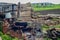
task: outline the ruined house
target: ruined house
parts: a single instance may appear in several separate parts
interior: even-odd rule
[[[0,15],[2,15],[2,16],[6,14],[7,13],[11,13],[12,17],[15,17],[16,19],[17,15],[17,4],[9,3],[0,3]]]

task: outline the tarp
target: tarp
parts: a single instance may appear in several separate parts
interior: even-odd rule
[[[21,26],[26,27],[27,26],[27,22],[16,22],[15,25],[17,26]]]
[[[12,17],[11,13],[5,13],[5,18],[12,18]]]

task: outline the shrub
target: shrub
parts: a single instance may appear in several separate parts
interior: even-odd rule
[[[14,38],[11,40],[18,40],[18,38]]]
[[[2,40],[11,40],[12,38],[10,36],[6,35],[2,35]]]
[[[4,35],[2,34],[4,33],[0,32],[0,36]]]

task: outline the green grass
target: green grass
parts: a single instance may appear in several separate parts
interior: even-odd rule
[[[47,10],[59,9],[60,9],[60,4],[56,4],[56,5],[44,6],[33,5],[32,7],[34,11],[38,11]]]
[[[43,32],[47,32],[46,31],[50,29],[48,28],[52,28],[46,25],[43,25],[42,28]],[[59,28],[60,28],[60,24],[56,25],[55,25],[52,27]]]
[[[56,25],[54,27],[56,28],[60,28],[60,24]]]

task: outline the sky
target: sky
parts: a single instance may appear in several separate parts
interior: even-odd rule
[[[0,0],[0,2],[5,2],[10,3],[14,3],[18,4],[16,3],[21,2],[23,4],[28,2],[35,3],[47,2],[56,4],[60,4],[60,0]]]

